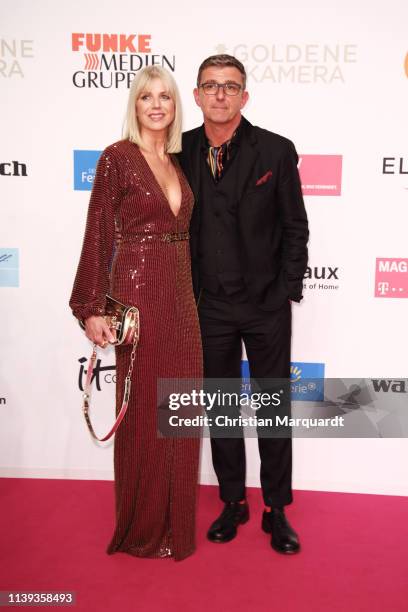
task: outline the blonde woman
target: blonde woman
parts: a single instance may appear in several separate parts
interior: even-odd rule
[[[193,195],[174,155],[181,150],[181,107],[177,87],[171,73],[154,65],[141,71],[131,85],[123,140],[109,146],[104,150],[99,160],[91,196],[82,251],[70,302],[74,315],[85,322],[87,338],[103,347],[113,338],[103,318],[106,292],[123,303],[138,306],[141,319],[141,333],[132,380],[130,403],[126,415],[115,436],[114,457],[116,508],[116,527],[107,551],[109,555],[119,551],[142,557],[172,557],[178,561],[191,554],[195,547],[195,513],[199,442],[198,438],[157,437],[157,378],[201,378],[202,360],[200,333],[191,280],[188,230],[193,204]],[[115,348],[117,375],[116,398],[117,412],[121,405],[124,379],[129,365],[130,346],[119,346]]]

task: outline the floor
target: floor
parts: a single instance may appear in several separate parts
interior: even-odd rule
[[[268,536],[260,530],[262,507],[260,490],[248,489],[251,520],[240,528],[237,539],[224,545],[210,543],[205,536],[208,526],[222,508],[216,487],[200,486],[197,525],[197,552],[181,563],[170,559],[140,559],[121,553],[110,556],[104,552],[112,533],[114,516],[113,483],[109,481],[91,481],[0,478],[1,517],[0,528],[0,590],[41,591],[76,591],[75,610],[111,610],[148,612],[180,609],[197,612],[262,611],[276,610],[283,611],[408,612],[408,560],[406,549],[408,538],[408,497],[300,491],[294,491],[294,503],[287,508],[287,516],[301,538],[302,550],[298,555],[288,556],[280,555],[271,549]]]

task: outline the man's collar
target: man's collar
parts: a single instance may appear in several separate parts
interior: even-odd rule
[[[222,146],[228,142],[230,145],[239,146],[241,140],[244,121],[243,115],[241,116],[241,120],[232,136],[230,140],[223,143],[219,146]],[[200,145],[202,149],[207,150],[210,146],[208,139],[205,132],[205,127],[203,123],[201,133],[201,140]]]

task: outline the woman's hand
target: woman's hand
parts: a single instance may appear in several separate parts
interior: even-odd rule
[[[89,316],[85,321],[85,333],[89,340],[103,348],[106,348],[107,344],[116,340],[116,332],[110,330],[105,320],[102,316]]]

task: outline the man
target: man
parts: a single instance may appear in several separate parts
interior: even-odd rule
[[[248,99],[245,68],[235,57],[223,54],[209,57],[200,65],[194,97],[203,114],[205,124],[184,134],[181,162],[196,199],[191,225],[191,248],[193,281],[202,333],[205,377],[238,379],[241,375],[241,342],[245,344],[251,376],[256,379],[290,378],[291,300],[300,302],[307,257],[308,227],[297,167],[298,157],[293,143],[288,139],[250,124],[240,113]],[[261,462],[261,482],[265,508],[262,521],[262,529],[271,535],[271,546],[280,553],[294,553],[300,549],[298,536],[286,519],[283,507],[292,502],[291,476],[292,450],[291,437],[279,438],[257,436]],[[238,526],[249,519],[249,511],[245,496],[245,449],[243,436],[221,438],[212,435],[211,442],[214,468],[219,482],[221,499],[225,505],[221,514],[210,527],[207,537],[213,542],[228,542],[236,536]]]

